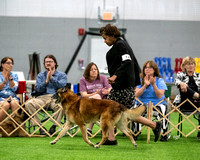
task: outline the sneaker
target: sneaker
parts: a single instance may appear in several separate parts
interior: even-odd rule
[[[88,133],[87,134],[89,139],[90,138],[93,136],[91,135],[92,134],[92,132],[92,130],[88,128],[87,129]],[[90,132],[91,133],[91,134],[90,134],[89,134]]]
[[[166,134],[165,136],[161,136],[161,137],[160,141],[164,141],[162,142],[167,141],[168,141],[168,138]]]
[[[156,122],[156,127],[153,131],[153,132],[155,136],[154,142],[158,142],[157,141],[159,138],[161,130],[162,124],[161,122]]]
[[[44,129],[40,128],[39,131],[41,136],[42,135],[46,135],[46,132],[45,133],[44,128],[46,130],[47,131],[45,127],[43,127]]]
[[[200,139],[200,131],[198,131],[197,138],[199,141]]]
[[[52,135],[56,130],[56,126],[54,125],[53,124],[49,130],[49,134]]]
[[[117,145],[117,140],[111,141],[107,139],[103,144],[104,145]],[[100,142],[95,143],[98,145],[99,143]]]

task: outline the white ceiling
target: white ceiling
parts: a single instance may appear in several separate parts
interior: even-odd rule
[[[119,7],[119,15],[120,19],[133,19],[168,20],[189,20],[200,21],[200,0],[72,0],[12,0],[0,0],[0,16],[17,16],[30,17],[57,17],[78,18],[82,18],[97,19],[98,15],[98,5],[101,9],[108,8]]]

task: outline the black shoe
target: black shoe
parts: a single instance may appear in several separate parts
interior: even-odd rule
[[[111,141],[107,139],[103,144],[104,145],[117,145],[117,140]],[[97,145],[101,142],[97,142],[96,145]]]
[[[162,142],[167,141],[168,141],[168,138],[166,134],[165,136],[161,136],[161,137],[160,141],[164,141]]]
[[[89,138],[93,137],[90,135],[92,134],[92,130],[88,128],[87,127],[87,130],[89,133],[87,133],[88,137]],[[89,134],[90,132],[91,134]]]
[[[116,135],[117,131],[117,128],[114,128],[114,132]]]
[[[42,135],[46,135],[46,132],[45,133],[44,128],[46,130],[47,131],[45,127],[43,127],[44,129],[40,128],[39,131],[41,136]]]
[[[153,132],[155,136],[154,142],[158,142],[157,141],[159,138],[161,130],[162,124],[161,122],[156,122],[156,127],[153,131]]]
[[[200,131],[198,131],[197,138],[199,141],[200,139]]]
[[[111,141],[107,139],[104,143],[103,145],[117,145],[117,141],[116,140],[112,141]]]
[[[56,126],[54,125],[53,124],[49,130],[49,134],[52,135],[56,130]]]
[[[136,142],[137,139],[137,136],[136,136],[132,134],[132,136]]]

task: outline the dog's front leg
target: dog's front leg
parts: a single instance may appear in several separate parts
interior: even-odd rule
[[[94,147],[98,148],[105,142],[108,137],[108,132],[111,131],[112,131],[111,129],[112,129],[111,127],[109,130],[107,126],[105,127],[101,125],[102,131],[102,137],[101,141]],[[114,132],[114,127],[113,127],[113,132]]]
[[[83,125],[79,125],[82,135],[83,138],[86,143],[93,147],[95,147],[95,145],[89,140],[88,139],[87,133],[86,126],[84,123]]]
[[[54,140],[49,143],[52,144],[52,145],[56,143],[59,139],[63,137],[70,127],[71,126],[71,122],[70,121],[66,121],[65,125],[63,129]]]

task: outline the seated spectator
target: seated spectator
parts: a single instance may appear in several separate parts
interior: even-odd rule
[[[200,74],[195,72],[195,66],[196,68],[195,60],[191,57],[188,56],[184,58],[181,65],[182,72],[178,72],[176,77],[175,80],[175,84],[179,90],[179,93],[174,100],[174,105],[178,105],[187,99],[189,99],[195,106],[199,107],[200,105],[199,99],[200,85]],[[188,101],[187,102],[182,105],[181,104],[180,110],[183,110],[194,111],[195,109]],[[200,130],[197,135],[198,139],[200,139]]]
[[[58,64],[56,58],[52,55],[46,55],[44,59],[44,66],[46,70],[46,71],[39,73],[36,78],[36,85],[35,85],[37,97],[31,99],[25,104],[25,108],[28,112],[31,115],[35,113],[37,109],[38,109],[43,106],[44,106],[45,109],[49,108],[56,112],[60,109],[59,105],[55,103],[55,100],[51,100],[52,95],[56,93],[58,89],[65,87],[67,83],[67,77],[65,73],[58,71],[57,70]],[[41,122],[37,114],[33,116],[33,119],[31,119],[32,126],[39,126],[37,125],[42,123]],[[63,112],[61,109],[53,118],[54,118],[59,124],[63,116]],[[50,134],[53,134],[55,132],[57,124],[54,122],[49,131]],[[39,131],[41,135],[45,135],[45,132],[41,127]]]
[[[84,72],[83,76],[80,80],[79,87],[80,93],[82,97],[85,97],[99,99],[106,99],[108,94],[109,93],[111,89],[111,85],[109,84],[107,79],[106,76],[102,75],[99,74],[99,70],[96,64],[92,62],[88,64]],[[92,130],[94,123],[90,123],[88,129],[89,132],[92,133]],[[90,136],[89,133],[88,136]]]
[[[5,57],[1,60],[0,73],[0,122],[4,120],[6,117],[6,113],[10,108],[13,113],[18,107],[19,105],[19,98],[16,97],[15,91],[17,90],[18,86],[18,78],[17,74],[12,73],[12,68],[14,64],[14,62],[13,58],[9,57]]]
[[[141,85],[138,85],[135,90],[135,95],[142,103],[146,104],[150,102],[150,101],[155,105],[164,99],[165,97],[164,92],[165,94],[165,90],[167,90],[167,87],[163,79],[164,78],[161,78],[157,64],[153,61],[147,61],[143,66],[143,67],[141,75]],[[167,108],[167,104],[166,101],[164,101],[157,105],[157,109],[164,115],[166,115]],[[168,123],[164,118],[163,120],[163,124],[162,126],[163,132],[164,134],[167,130]],[[163,136],[162,135],[160,141],[167,141],[167,135]],[[136,100],[136,105],[140,105],[141,104],[137,101]],[[161,117],[160,115],[159,120]]]

